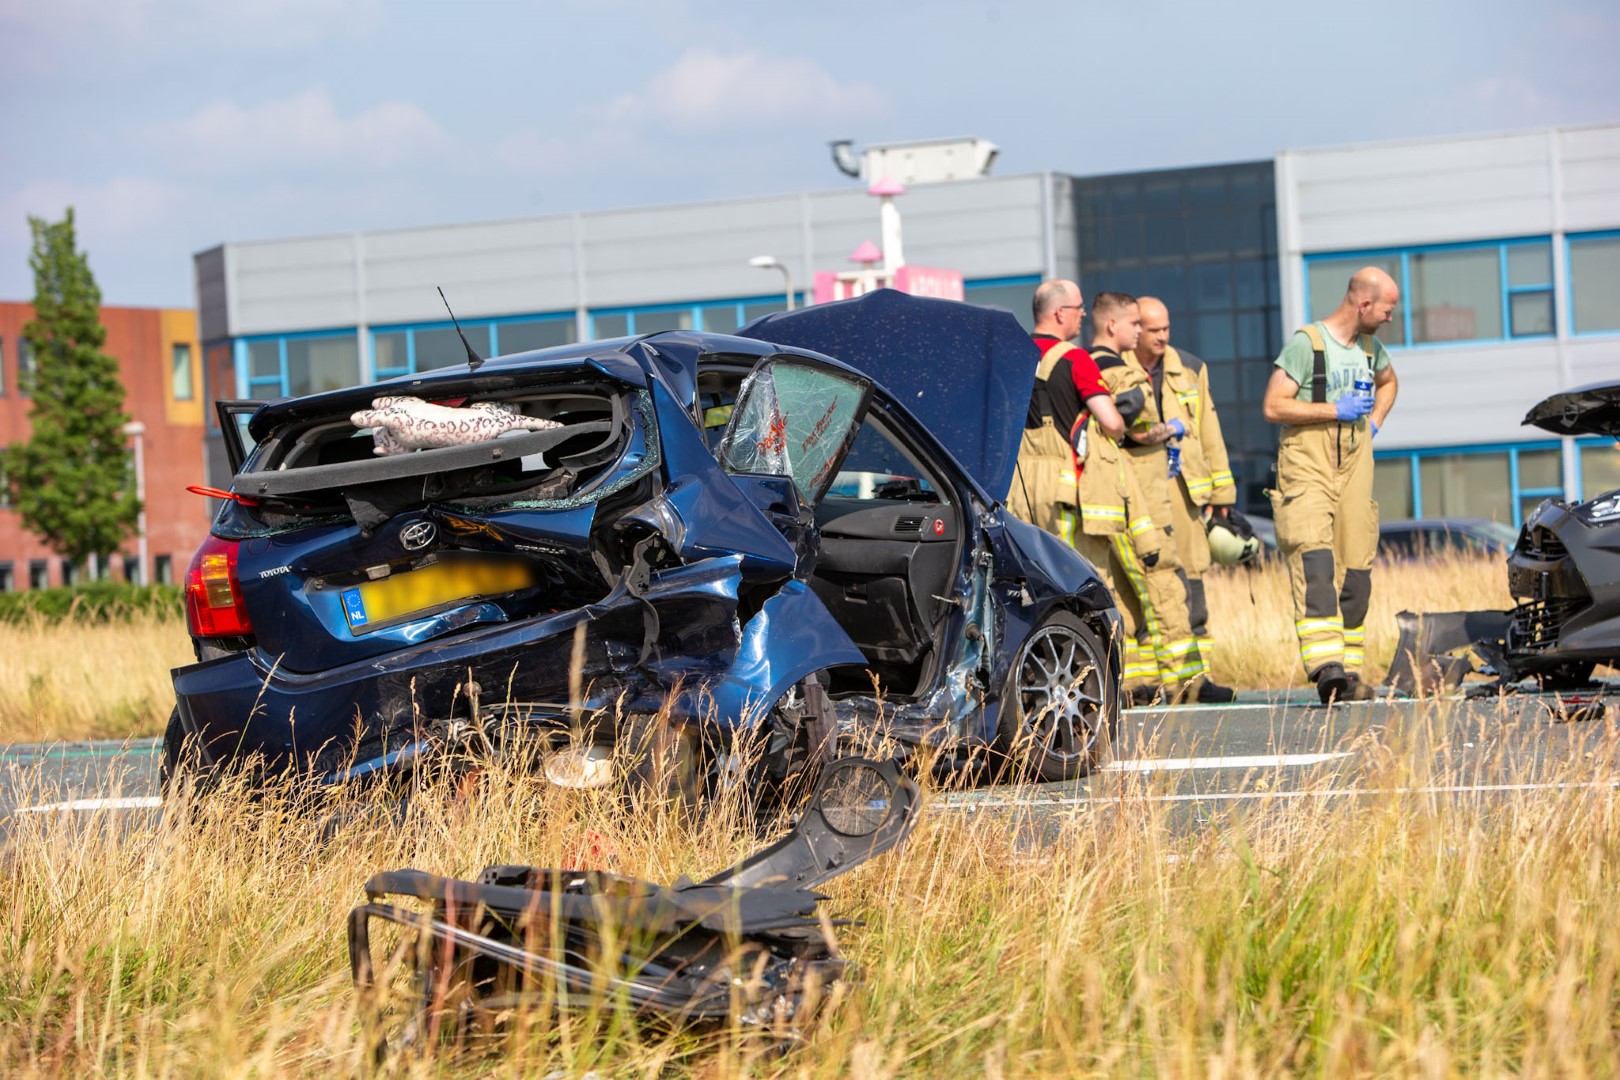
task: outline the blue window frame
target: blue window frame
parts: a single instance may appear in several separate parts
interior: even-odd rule
[[[1556,329],[1550,237],[1527,237],[1483,242],[1325,253],[1305,257],[1304,266],[1307,319],[1321,319],[1335,307],[1351,274],[1365,265],[1375,265],[1391,273],[1402,289],[1402,300],[1395,321],[1380,334],[1387,343],[1413,347],[1553,337]]]
[[[642,335],[672,329],[732,333],[761,316],[784,310],[786,305],[785,294],[775,293],[717,301],[707,301],[594,309],[590,313],[591,336],[593,340]],[[802,303],[804,294],[796,293],[797,302]]]
[[[284,335],[235,338],[234,357],[238,392],[248,399],[269,400],[356,385],[362,382],[355,331],[349,329]]]
[[[1620,230],[1568,235],[1564,253],[1568,291],[1565,314],[1572,333],[1576,335],[1611,334],[1620,332]]]
[[[444,321],[375,327],[369,333],[373,379],[380,380],[453,365],[464,361],[465,351],[453,321]],[[468,342],[481,357],[504,355],[569,343],[576,341],[574,313],[567,312],[494,319],[462,319],[460,327]]]
[[[1432,491],[1425,497],[1425,471],[1431,471],[1431,486],[1440,470],[1424,470],[1424,461],[1439,467],[1440,459],[1502,457],[1507,479],[1505,498],[1510,523],[1516,527],[1522,524],[1525,514],[1543,499],[1563,496],[1561,444],[1555,440],[1524,443],[1504,443],[1383,451],[1375,451],[1375,462],[1386,467],[1403,462],[1409,469],[1408,479],[1412,517],[1447,517]],[[1612,440],[1594,438],[1576,439],[1577,450],[1572,489],[1589,497],[1596,491],[1589,491],[1583,474],[1590,453],[1612,447]],[[1490,516],[1470,513],[1460,516]]]

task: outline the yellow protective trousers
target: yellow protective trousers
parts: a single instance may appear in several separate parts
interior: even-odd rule
[[[1214,641],[1208,626],[1208,609],[1203,578],[1213,561],[1211,556],[1202,508],[1194,502],[1182,485],[1176,484],[1171,496],[1172,533],[1186,588],[1186,601],[1191,631],[1197,642],[1201,658],[1207,667],[1213,662]]]
[[[1271,494],[1278,544],[1288,569],[1301,660],[1307,675],[1313,679],[1325,664],[1340,663],[1348,673],[1359,672],[1363,662],[1366,616],[1371,593],[1370,571],[1378,544],[1378,507],[1372,496],[1374,470],[1370,436],[1365,420],[1354,423],[1332,422],[1283,428],[1279,452],[1277,487]]]
[[[1117,534],[1107,537],[1085,537],[1081,552],[1099,568],[1106,562],[1108,571],[1099,570],[1119,603],[1126,630],[1122,671],[1125,691],[1160,687],[1166,702],[1177,702],[1195,695],[1208,673],[1188,623],[1185,588],[1168,545],[1153,568],[1145,566],[1126,534]],[[1104,554],[1100,549],[1105,543],[1109,550]]]

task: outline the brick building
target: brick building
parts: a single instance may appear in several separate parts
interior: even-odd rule
[[[209,501],[184,490],[189,485],[203,482],[204,423],[205,409],[196,317],[192,310],[103,307],[100,315],[108,333],[103,350],[117,359],[126,393],[124,409],[143,430],[139,437],[146,499],[146,536],[149,565],[143,574],[138,567],[139,537],[131,536],[101,573],[136,581],[172,581],[180,576],[211,521]],[[27,389],[31,362],[21,338],[22,328],[34,317],[32,304],[0,301],[0,448],[27,439],[32,401]],[[28,531],[0,493],[0,591],[54,586],[85,579],[87,567],[65,567],[62,560]],[[137,436],[130,437],[130,453],[135,454]]]

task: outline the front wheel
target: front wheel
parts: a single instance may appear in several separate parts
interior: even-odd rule
[[[1018,766],[1026,767],[1045,781],[1071,780],[1088,774],[1106,758],[1118,709],[1117,686],[1111,684],[1107,650],[1093,631],[1070,612],[1058,611],[1051,615],[1027,637],[1012,664],[1001,700],[998,725],[1001,748]]]

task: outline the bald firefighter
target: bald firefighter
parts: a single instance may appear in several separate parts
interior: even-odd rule
[[[1149,416],[1152,394],[1145,394],[1144,406],[1128,427],[1122,446],[1134,482],[1145,498],[1147,515],[1165,538],[1158,559],[1151,564],[1132,558],[1129,551],[1116,544],[1127,587],[1117,591],[1132,624],[1133,640],[1126,643],[1125,670],[1134,701],[1146,704],[1156,699],[1171,703],[1198,699],[1209,679],[1190,625],[1186,593],[1174,542],[1167,455],[1163,444],[1178,436],[1174,427]],[[1103,292],[1094,299],[1092,317],[1094,340],[1090,351],[1107,386],[1116,394],[1147,391],[1151,385],[1141,366],[1125,358],[1137,345],[1140,334],[1140,314],[1136,298],[1120,292]]]
[[[1170,346],[1170,317],[1166,306],[1155,297],[1140,297],[1137,303],[1141,324],[1137,347],[1123,355],[1126,362],[1140,368],[1150,388],[1143,413],[1132,432],[1163,423],[1171,427],[1169,442],[1159,444],[1167,463],[1164,473],[1171,531],[1186,592],[1190,626],[1205,665],[1212,663],[1213,639],[1208,627],[1208,608],[1203,578],[1212,563],[1206,523],[1212,517],[1226,517],[1237,499],[1219,418],[1209,389],[1208,369],[1200,358]],[[1200,703],[1226,703],[1235,699],[1234,691],[1207,680],[1197,692]],[[1132,450],[1147,457],[1156,457],[1154,450]],[[1151,466],[1157,484],[1157,464]]]
[[[1301,660],[1322,702],[1369,699],[1375,695],[1360,679],[1373,560],[1378,538],[1378,509],[1373,497],[1372,440],[1394,406],[1399,385],[1388,354],[1373,333],[1390,321],[1400,298],[1398,285],[1386,272],[1370,266],[1352,276],[1341,304],[1327,317],[1297,331],[1285,345],[1266,388],[1263,407],[1266,420],[1282,425],[1275,490],[1271,493],[1278,544],[1288,568]]]

